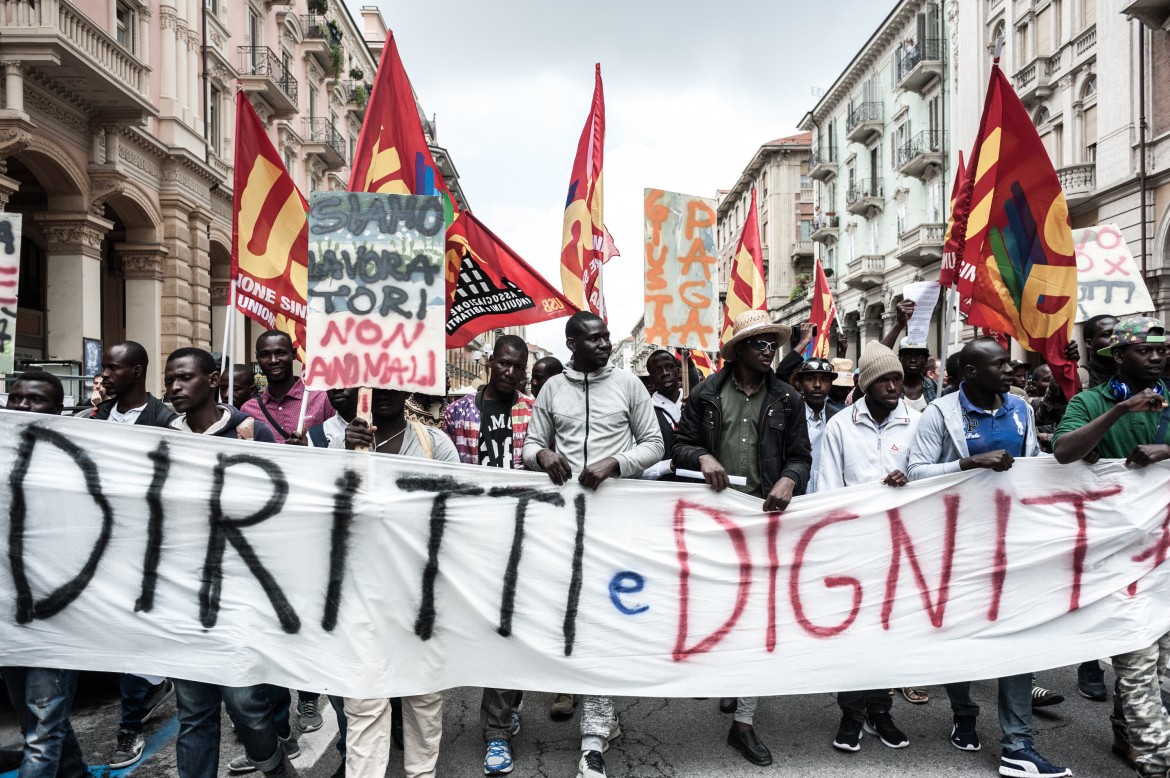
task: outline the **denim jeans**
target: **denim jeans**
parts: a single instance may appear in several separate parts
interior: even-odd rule
[[[147,711],[145,700],[150,693],[162,681],[152,682],[153,676],[148,678],[137,674],[123,673],[120,676],[121,710],[119,728],[139,733],[143,733],[144,727],[143,720]]]
[[[267,684],[261,685],[272,707],[273,718],[276,732],[279,737],[288,739],[291,735],[290,713],[291,703],[291,693],[288,688]]]
[[[35,668],[7,667],[0,670],[8,689],[24,738],[23,759],[20,770],[21,778],[80,778],[88,775],[81,749],[69,719],[78,680],[78,671]]]
[[[347,721],[344,710],[344,698],[334,695],[329,695],[328,699],[336,715],[339,733],[336,745],[337,749],[343,760],[346,756]]]
[[[218,778],[220,731],[220,706],[222,702],[233,722],[247,756],[261,772],[273,770],[280,762],[283,752],[277,738],[276,713],[272,705],[272,696],[265,685],[229,687],[178,679],[174,679],[180,728],[176,746],[177,764],[180,778]],[[284,714],[287,721],[288,709],[285,704]]]
[[[843,715],[858,723],[863,723],[867,717],[871,717],[880,714],[888,714],[891,710],[893,700],[886,689],[839,692],[837,696],[838,705],[842,710]]]
[[[998,710],[999,722],[1003,735],[999,744],[1006,750],[1017,750],[1023,747],[1025,742],[1033,740],[1033,721],[1031,703],[1032,673],[998,678]],[[979,713],[979,707],[970,696],[970,682],[945,684],[954,715],[976,717]]]

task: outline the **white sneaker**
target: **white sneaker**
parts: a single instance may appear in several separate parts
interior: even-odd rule
[[[578,767],[578,778],[606,778],[605,766],[601,752],[594,750],[583,752]]]

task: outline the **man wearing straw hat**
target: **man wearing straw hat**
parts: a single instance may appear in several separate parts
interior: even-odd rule
[[[794,388],[778,378],[771,369],[781,343],[789,339],[790,327],[772,322],[765,311],[745,311],[735,318],[732,338],[722,347],[723,368],[699,385],[689,397],[676,432],[672,456],[676,468],[701,471],[707,483],[715,492],[731,487],[764,500],[762,508],[769,513],[785,511],[794,495],[803,494],[810,476],[812,456],[803,402]],[[754,732],[753,723],[758,697],[739,697],[734,720],[727,742],[753,764],[770,765],[773,756]],[[744,477],[743,485],[731,485],[729,476]]]

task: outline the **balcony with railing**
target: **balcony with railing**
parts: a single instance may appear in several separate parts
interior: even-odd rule
[[[848,189],[846,193],[847,210],[856,215],[869,217],[872,208],[879,212],[884,208],[883,182],[881,179],[864,179]]]
[[[872,135],[881,134],[884,118],[884,105],[880,102],[863,102],[853,107],[847,118],[846,125],[846,132],[848,140],[860,143],[866,143]]]
[[[945,41],[941,39],[926,39],[902,50],[897,59],[897,87],[920,94],[935,80],[942,78],[945,54]]]
[[[916,267],[922,267],[941,259],[946,226],[942,224],[923,224],[906,230],[899,237],[899,246],[897,258],[901,263]]]
[[[837,161],[836,146],[824,146],[813,149],[808,161],[808,173],[809,177],[816,180],[827,181],[836,175],[837,169]]]
[[[62,94],[71,103],[73,96],[84,97],[86,110],[105,119],[138,122],[157,113],[150,95],[150,67],[138,57],[135,46],[142,44],[132,38],[125,46],[93,22],[67,0],[8,0],[0,8],[0,58],[22,63],[51,89],[63,88],[69,94]]]
[[[270,48],[263,46],[240,46],[238,50],[240,59],[239,80],[242,88],[245,92],[258,94],[272,107],[274,119],[290,118],[297,113],[298,81]]]
[[[1025,104],[1031,104],[1051,94],[1053,77],[1053,57],[1038,57],[1015,73],[1014,84],[1017,94]],[[1058,58],[1055,64],[1059,69],[1060,62]]]
[[[1061,167],[1057,171],[1058,178],[1065,195],[1066,200],[1070,206],[1085,201],[1095,190],[1095,162],[1089,162]]]
[[[1122,11],[1128,18],[1136,18],[1149,28],[1156,32],[1170,27],[1170,0],[1127,0],[1126,4]]]
[[[325,166],[326,170],[335,170],[343,167],[347,164],[346,141],[327,118],[306,118],[302,149],[307,155],[317,156]]]
[[[323,16],[309,15],[302,15],[300,19],[304,37],[303,47],[306,53],[314,58],[319,66],[327,72],[333,72],[333,46],[341,44],[340,30],[336,27],[336,23],[326,20]]]
[[[897,149],[895,168],[900,174],[922,179],[931,169],[941,169],[944,160],[946,141],[946,131],[928,130],[919,133],[908,140]]]
[[[814,253],[811,240],[797,240],[792,242],[791,257],[794,261],[799,257],[812,257]]]
[[[846,266],[846,272],[842,280],[848,286],[855,289],[866,290],[878,287],[882,284],[885,271],[885,258],[881,255],[862,255],[848,262]]]
[[[817,242],[824,244],[834,243],[838,241],[839,221],[839,217],[834,214],[823,214],[813,219],[812,231],[810,235],[811,240]]]

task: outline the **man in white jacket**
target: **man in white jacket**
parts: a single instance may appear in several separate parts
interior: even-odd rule
[[[548,379],[537,399],[523,449],[524,464],[527,469],[544,471],[556,485],[566,484],[575,474],[581,486],[595,490],[610,477],[638,477],[642,471],[665,458],[663,440],[646,388],[632,372],[615,369],[608,364],[611,351],[610,334],[604,320],[589,312],[578,312],[566,322],[566,343],[573,355],[563,374]],[[611,697],[584,696],[582,711],[582,756],[579,763],[579,778],[606,778],[602,753],[621,732]]]
[[[904,372],[901,361],[887,346],[875,341],[869,343],[860,361],[858,383],[865,396],[828,421],[822,438],[817,477],[817,492],[881,480],[889,486],[902,487],[909,482],[905,473],[911,445],[921,413],[910,407],[902,398]],[[891,715],[892,698],[886,689],[838,692],[842,718],[832,746],[844,751],[859,751],[863,731],[876,736],[889,748],[902,748],[909,745],[908,737],[895,725]]]

